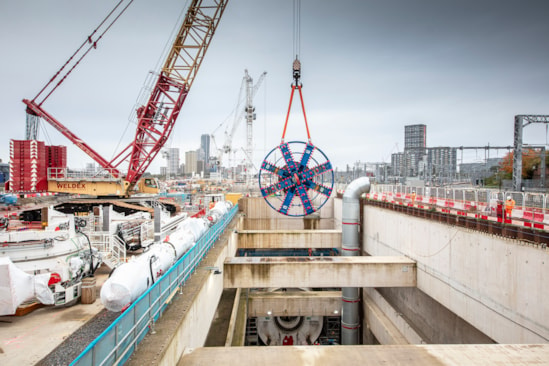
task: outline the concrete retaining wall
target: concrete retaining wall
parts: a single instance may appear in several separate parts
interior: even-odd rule
[[[214,274],[208,267],[217,267],[222,269],[225,258],[234,256],[237,249],[237,234],[231,231],[235,227],[230,223],[220,242],[216,243],[184,286],[182,294],[177,294],[167,310],[157,322],[155,328],[157,333],[153,334],[149,333],[139,345],[126,364],[130,366],[145,365],[176,365],[183,353],[187,350],[203,346],[205,342],[223,290],[223,275]],[[234,220],[239,220],[236,216]]]
[[[497,236],[435,222],[372,206],[364,206],[363,240],[365,251],[371,255],[406,255],[417,262],[418,288],[498,343],[545,343],[549,341],[549,292],[545,281],[549,276],[549,252],[516,240],[505,239]]]

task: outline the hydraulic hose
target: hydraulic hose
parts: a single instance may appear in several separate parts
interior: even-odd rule
[[[152,283],[153,284],[155,283],[154,274],[153,276],[152,262],[157,259],[156,255],[154,255],[150,257],[149,262],[149,266],[150,272]]]

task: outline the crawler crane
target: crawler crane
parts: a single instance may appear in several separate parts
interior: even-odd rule
[[[110,161],[104,158],[62,124],[42,107],[43,103],[76,66],[89,50],[96,47],[98,42],[106,31],[95,36],[102,23],[33,100],[23,100],[27,107],[28,118],[42,118],[50,124],[86,153],[104,169],[105,174],[99,179],[78,178],[70,177],[65,169],[60,170],[52,169],[48,172],[48,190],[52,192],[76,193],[98,196],[112,196],[127,197],[135,193],[158,193],[158,184],[154,178],[141,179],[146,170],[165,144],[168,139],[202,62],[221,17],[229,0],[192,0],[166,60],[158,75],[147,102],[137,109],[137,127],[133,141]],[[54,80],[58,82],[40,102],[39,97]],[[127,173],[123,175],[119,166],[124,162],[128,163]],[[75,57],[86,45],[90,48],[79,59]],[[63,76],[61,72],[70,62],[74,64]],[[131,0],[115,19],[113,23],[129,5]],[[125,1],[121,0],[117,7]]]

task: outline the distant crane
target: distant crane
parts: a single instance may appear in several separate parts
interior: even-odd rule
[[[221,149],[217,149],[217,145],[214,136],[215,130],[211,135],[213,143],[217,150],[218,158],[219,161],[224,153],[229,157],[229,166],[231,163],[230,154],[236,152],[232,146],[234,136],[245,114],[247,123],[246,136],[246,141],[247,141],[245,153],[246,157],[246,169],[249,175],[253,170],[253,121],[256,119],[255,108],[253,104],[253,99],[265,77],[268,72],[263,72],[255,84],[253,84],[253,79],[249,74],[247,69],[245,69],[245,74],[242,80],[239,96],[235,110],[235,116],[230,131],[228,125],[225,131],[225,140]],[[241,110],[241,105],[243,101],[244,89],[246,93],[246,106]]]
[[[255,108],[253,105],[253,99],[266,74],[266,71],[261,75],[255,86],[253,86],[253,80],[248,74],[246,69],[245,72],[247,102],[245,110],[246,111],[247,135],[246,155],[247,161],[246,168],[247,184],[249,184],[251,179],[252,173],[254,168],[253,161],[253,121],[256,119]]]

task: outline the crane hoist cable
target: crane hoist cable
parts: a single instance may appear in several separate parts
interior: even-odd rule
[[[33,102],[56,80],[58,80],[57,84],[54,86],[38,105],[41,106],[45,101],[64,81],[79,64],[83,59],[92,49],[96,49],[99,41],[114,24],[133,2],[135,0],[130,0],[117,14],[116,12],[125,0],[120,0],[104,19],[100,23],[94,30],[83,42],[62,66],[46,84],[32,100]],[[87,44],[89,46],[84,52],[74,63],[70,69],[61,77],[60,75],[63,71],[84,48]],[[114,14],[114,18],[111,21],[98,37],[94,41],[93,37],[99,30]]]
[[[306,115],[302,92],[302,83],[300,82],[301,74],[301,63],[299,59],[301,38],[301,26],[300,22],[301,14],[301,0],[293,0],[293,50],[295,57],[292,66],[292,73],[294,81],[292,87],[289,104],[281,140],[284,143],[288,122],[293,100],[295,90],[297,89],[299,93],[306,130],[309,143],[311,142],[311,137]]]
[[[293,54],[298,58],[299,58],[301,42],[300,38],[301,36],[301,26],[300,22],[301,16],[301,0],[294,0],[293,3]]]
[[[293,42],[295,59],[292,64],[292,74],[293,80],[288,109],[285,121],[280,145],[276,147],[266,156],[261,165],[258,177],[261,194],[269,206],[280,213],[289,216],[305,216],[313,213],[320,209],[328,200],[333,190],[334,180],[334,175],[331,163],[325,154],[312,143],[303,100],[301,77],[301,63],[299,59],[300,39],[300,19],[301,5],[300,0],[294,0],[294,35]],[[285,137],[294,95],[297,88],[299,94],[307,133],[308,142],[297,141],[285,142]]]

